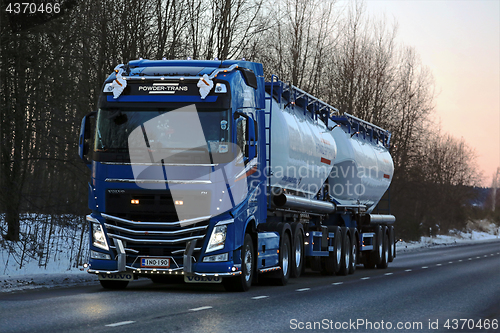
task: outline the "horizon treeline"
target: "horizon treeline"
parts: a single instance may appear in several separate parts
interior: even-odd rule
[[[391,213],[397,216],[397,238],[414,239],[432,229],[434,233],[463,228],[468,218],[468,207],[474,196],[473,186],[478,185],[481,177],[475,164],[474,151],[462,140],[443,132],[434,119],[435,88],[432,74],[418,56],[418,50],[396,42],[397,23],[367,15],[363,1],[301,0],[165,0],[134,1],[129,0],[61,1],[61,13],[54,19],[22,29],[11,24],[9,13],[1,12],[0,99],[1,110],[0,213],[5,214],[0,226],[5,240],[19,240],[19,215],[27,212],[53,215],[70,214],[87,215],[87,192],[89,171],[76,154],[81,118],[94,110],[103,82],[117,64],[140,58],[157,59],[244,59],[263,63],[267,79],[275,74],[339,109],[392,131],[391,154],[394,160],[395,171],[389,197]]]

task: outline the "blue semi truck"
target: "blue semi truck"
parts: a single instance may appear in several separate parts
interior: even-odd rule
[[[177,277],[188,283],[221,283],[229,291],[246,291],[264,274],[284,286],[291,277],[299,277],[306,267],[326,275],[353,273],[359,263],[369,268],[385,268],[395,258],[394,216],[374,214],[374,209],[390,185],[394,167],[389,151],[390,132],[339,110],[272,75],[270,82],[265,82],[262,64],[247,61],[157,60],[139,59],[117,67],[104,83],[98,102],[98,110],[83,117],[79,143],[79,155],[91,170],[88,194],[90,237],[90,257],[87,266],[89,273],[97,274],[103,288],[124,289],[131,280],[146,276],[156,282],[166,282]]]

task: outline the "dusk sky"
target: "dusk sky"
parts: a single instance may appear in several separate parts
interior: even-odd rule
[[[368,15],[382,18],[384,14],[389,21],[397,21],[399,27],[397,41],[401,44],[414,47],[421,58],[423,64],[432,70],[435,81],[437,95],[435,99],[436,122],[441,124],[443,130],[458,139],[462,137],[471,148],[475,149],[478,166],[484,177],[483,186],[491,186],[492,176],[500,165],[500,0],[366,0],[366,8]]]

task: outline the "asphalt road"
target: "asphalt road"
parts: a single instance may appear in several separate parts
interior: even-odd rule
[[[299,331],[318,332],[334,331],[339,332],[500,332],[500,241],[424,250],[400,254],[388,268],[368,270],[359,265],[354,275],[326,277],[309,271],[300,279],[291,279],[288,286],[256,285],[248,293],[228,293],[219,285],[155,284],[147,280],[134,281],[125,291],[106,291],[97,286],[78,287],[0,294],[0,332],[267,332],[295,332]]]

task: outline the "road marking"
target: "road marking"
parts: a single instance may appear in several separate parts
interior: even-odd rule
[[[393,273],[386,273],[383,275],[390,276],[388,275],[393,275]]]
[[[460,259],[460,260],[457,261],[462,262],[464,261]]]
[[[135,323],[135,321],[122,321],[124,322],[119,322],[111,324],[108,324],[104,326],[110,327],[114,327],[130,324]]]
[[[204,306],[202,307],[190,309],[188,310],[191,311],[199,311],[203,310],[210,309],[213,307],[211,306]]]
[[[475,258],[479,259],[482,258],[478,256]]]
[[[365,277],[361,278],[361,280],[367,280],[371,278],[369,277]]]
[[[451,264],[454,262],[451,261],[447,263]]]
[[[494,256],[494,254],[489,255],[492,256]]]
[[[270,296],[255,296],[257,297],[253,297],[251,298],[255,300],[267,298]]]
[[[344,283],[342,282],[335,282],[337,283],[332,283],[332,285],[340,285]]]
[[[412,270],[411,269],[407,269],[407,270],[404,271],[406,272],[411,272]]]
[[[435,266],[442,266],[442,264],[438,264]]]
[[[422,269],[427,269],[429,267],[427,266],[423,266]]]
[[[295,290],[298,292],[307,291],[311,289],[309,288],[301,288],[303,289],[299,289]]]

